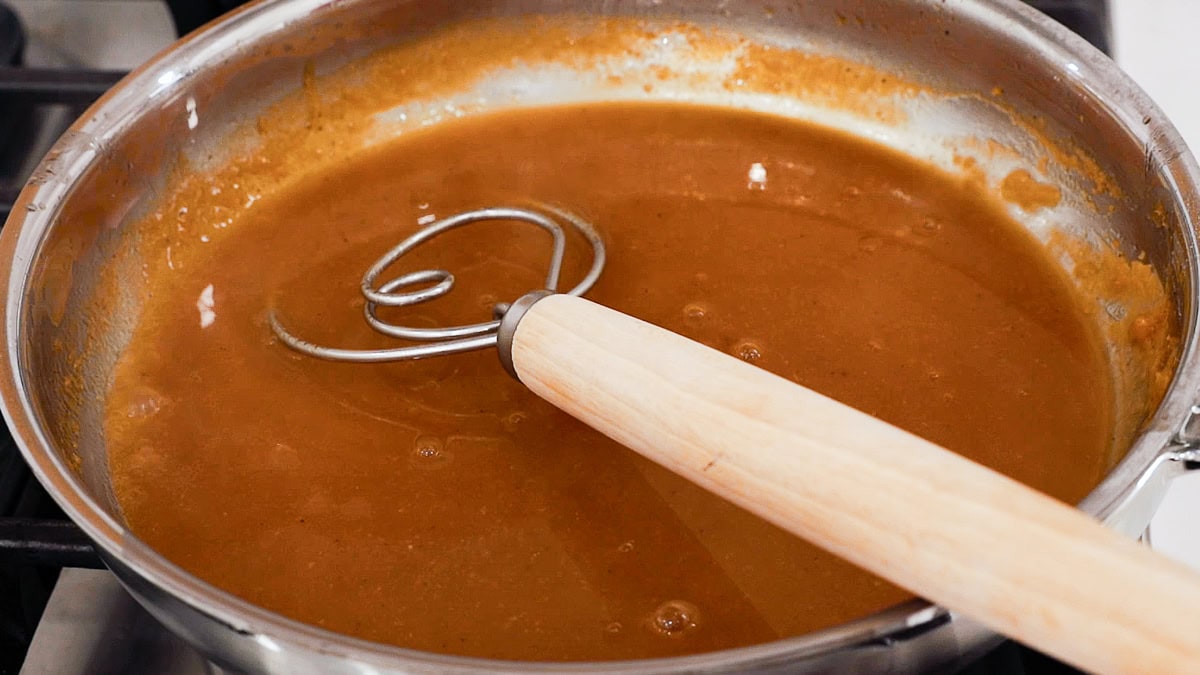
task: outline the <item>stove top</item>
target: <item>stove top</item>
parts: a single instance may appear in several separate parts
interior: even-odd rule
[[[0,675],[96,673],[217,673],[216,669],[145,613],[103,568],[83,534],[69,522],[32,477],[7,432],[0,427]],[[232,9],[246,0],[168,0],[165,5],[155,0],[93,0],[89,2],[43,2],[39,0],[0,0],[0,163],[0,223],[6,218],[21,186],[58,135],[94,100],[131,68],[175,38]],[[1108,0],[1026,0],[1107,52],[1112,44]],[[1029,672],[1078,672],[1009,641],[962,672],[972,675]]]

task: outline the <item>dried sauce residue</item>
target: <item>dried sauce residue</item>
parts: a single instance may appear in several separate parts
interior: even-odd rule
[[[1033,212],[1043,209],[1056,207],[1061,202],[1061,191],[1054,185],[1037,181],[1029,172],[1023,169],[1019,169],[1009,173],[1000,185],[1000,193],[1004,200],[1015,204],[1027,212]]]
[[[1175,310],[1163,281],[1148,263],[1126,258],[1111,243],[1100,247],[1056,230],[1046,243],[1050,251],[1071,261],[1073,265],[1072,275],[1083,296],[1097,298],[1097,302],[1086,309],[1105,333],[1120,396],[1117,407],[1117,423],[1115,428],[1122,437],[1116,439],[1116,447],[1125,448],[1150,415],[1156,410],[1171,382],[1181,352]]]
[[[352,157],[379,131],[376,115],[405,106],[436,101],[471,90],[490,76],[507,69],[560,66],[579,73],[601,73],[597,82],[611,86],[656,87],[666,81],[730,91],[793,96],[879,121],[896,122],[903,117],[898,101],[923,91],[917,84],[866,65],[834,57],[757,44],[731,33],[680,22],[655,22],[625,18],[526,17],[474,20],[443,28],[348,64],[331,76],[318,76],[311,64],[298,73],[299,90],[267,109],[246,132],[245,150],[222,167],[196,173],[181,156],[156,215],[163,224],[145,223],[139,252],[152,263],[150,274],[171,270],[168,249],[176,262],[190,260],[201,249],[236,228],[240,215],[257,201]],[[658,62],[666,38],[689,63],[719,63],[732,57],[737,63],[728,75],[676,70]],[[465,103],[452,114],[468,114],[495,107],[495,102]],[[420,128],[421,121],[409,120],[412,129]],[[406,134],[406,130],[388,130],[389,135]]]
[[[1125,197],[1121,187],[1108,171],[1103,168],[1090,151],[1048,128],[1047,119],[1036,114],[1027,114],[1000,98],[988,99],[966,92],[965,96],[977,98],[1003,112],[1015,126],[1025,133],[1042,153],[1035,161],[1039,172],[1045,174],[1052,163],[1080,180],[1080,194],[1095,210],[1099,210],[1092,195],[1100,195],[1118,200]]]
[[[923,88],[892,73],[879,70],[867,65],[829,56],[783,49],[777,47],[743,42],[736,70],[725,80],[724,87],[730,90],[742,89],[785,96],[799,100],[811,101],[848,111],[886,123],[897,123],[903,121],[902,111],[895,105],[895,98],[916,96]]]

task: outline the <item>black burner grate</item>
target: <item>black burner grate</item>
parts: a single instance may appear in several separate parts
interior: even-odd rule
[[[6,429],[0,429],[0,675],[17,674],[62,566],[66,565],[95,567],[100,564],[83,534],[69,522],[33,477]],[[45,119],[41,109],[46,105],[68,106],[79,112],[115,82],[119,75],[86,71],[46,71],[22,67],[25,36],[21,22],[9,8],[0,3],[0,222],[6,219],[32,161],[47,149],[37,147],[35,139]]]
[[[15,65],[0,65],[0,128],[6,131],[0,135],[0,222],[6,219],[26,177],[32,155],[40,156],[47,149],[35,147],[35,140],[46,118],[41,112],[47,106],[65,107],[71,110],[71,120],[83,113],[85,108],[119,80],[125,73],[79,69],[64,70],[54,69],[26,68]]]
[[[1111,54],[1111,23],[1108,0],[1025,0],[1026,3],[1038,9],[1086,39],[1099,49],[1107,54]]]

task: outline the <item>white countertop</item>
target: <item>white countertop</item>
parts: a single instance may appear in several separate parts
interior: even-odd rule
[[[1178,128],[1194,152],[1200,150],[1200,34],[1200,0],[1110,0],[1114,31],[1116,60],[1146,90]],[[1153,546],[1200,569],[1200,528],[1194,524],[1200,520],[1200,471],[1176,480],[1152,524],[1151,535]]]

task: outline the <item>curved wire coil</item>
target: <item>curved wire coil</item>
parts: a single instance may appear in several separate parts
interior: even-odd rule
[[[495,347],[500,319],[508,309],[508,304],[502,302],[493,308],[494,320],[479,323],[448,327],[426,328],[411,327],[385,321],[378,316],[378,307],[404,307],[420,304],[443,296],[453,288],[455,281],[453,274],[444,269],[427,269],[405,273],[382,283],[378,279],[388,268],[419,245],[448,231],[473,223],[492,221],[518,221],[540,226],[552,235],[553,248],[545,283],[545,289],[557,292],[566,245],[565,231],[556,219],[546,214],[525,208],[493,207],[464,212],[434,222],[420,229],[379,258],[363,276],[360,289],[366,301],[363,308],[365,321],[376,331],[395,338],[424,343],[384,349],[349,349],[319,345],[299,337],[287,330],[273,310],[268,317],[274,333],[287,347],[310,356],[335,361],[371,363],[419,359]],[[566,294],[580,296],[588,292],[599,278],[605,263],[605,246],[598,233],[586,222],[564,211],[543,205],[544,209],[573,227],[588,241],[593,253],[593,261],[587,275]],[[415,286],[423,286],[414,290],[404,290]]]

